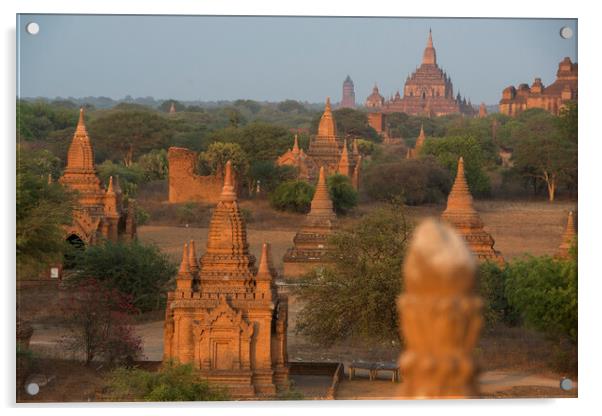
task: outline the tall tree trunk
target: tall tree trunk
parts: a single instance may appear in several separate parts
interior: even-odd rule
[[[544,176],[547,186],[549,198],[549,202],[554,202],[555,198],[555,193],[557,185],[556,175],[554,174],[549,174],[548,172],[544,172]]]

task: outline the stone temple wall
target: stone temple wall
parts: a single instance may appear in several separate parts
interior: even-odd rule
[[[197,202],[212,203],[217,203],[220,195],[223,183],[223,178],[219,176],[200,176],[195,173],[195,169],[197,157],[197,153],[186,148],[172,147],[168,149],[169,179],[169,203]]]

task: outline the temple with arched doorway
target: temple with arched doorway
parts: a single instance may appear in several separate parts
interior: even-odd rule
[[[130,199],[126,205],[123,200],[123,195],[117,178],[110,178],[106,187],[103,187],[97,174],[91,142],[84,121],[84,112],[83,107],[80,111],[78,124],[68,151],[66,168],[58,182],[77,192],[77,204],[73,211],[73,220],[71,224],[65,227],[65,239],[70,243],[76,246],[88,245],[93,244],[104,238],[113,241],[121,239],[132,240],[136,235],[135,206],[134,200]]]

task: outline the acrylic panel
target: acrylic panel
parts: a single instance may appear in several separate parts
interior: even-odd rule
[[[17,402],[23,402],[413,399],[577,397],[577,175],[578,27],[576,19],[289,17],[17,14]]]

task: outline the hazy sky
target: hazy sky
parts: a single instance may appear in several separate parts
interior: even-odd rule
[[[502,89],[511,84],[532,83],[535,77],[541,77],[545,86],[553,82],[558,64],[565,56],[577,61],[577,20],[508,19],[343,18],[151,16],[46,15],[19,15],[17,20],[19,96],[28,97],[108,96],[117,99],[126,95],[201,101],[247,99],[277,101],[288,98],[321,103],[328,95],[335,101],[340,101],[343,81],[348,73],[355,83],[356,101],[363,102],[376,82],[386,98],[402,88],[406,78],[420,63],[430,27],[439,65],[451,76],[455,93],[459,91],[474,103],[495,104],[500,100]],[[31,20],[40,24],[40,32],[34,36],[27,34],[25,27]],[[570,26],[575,34],[571,40],[562,39],[558,33],[563,26]]]

